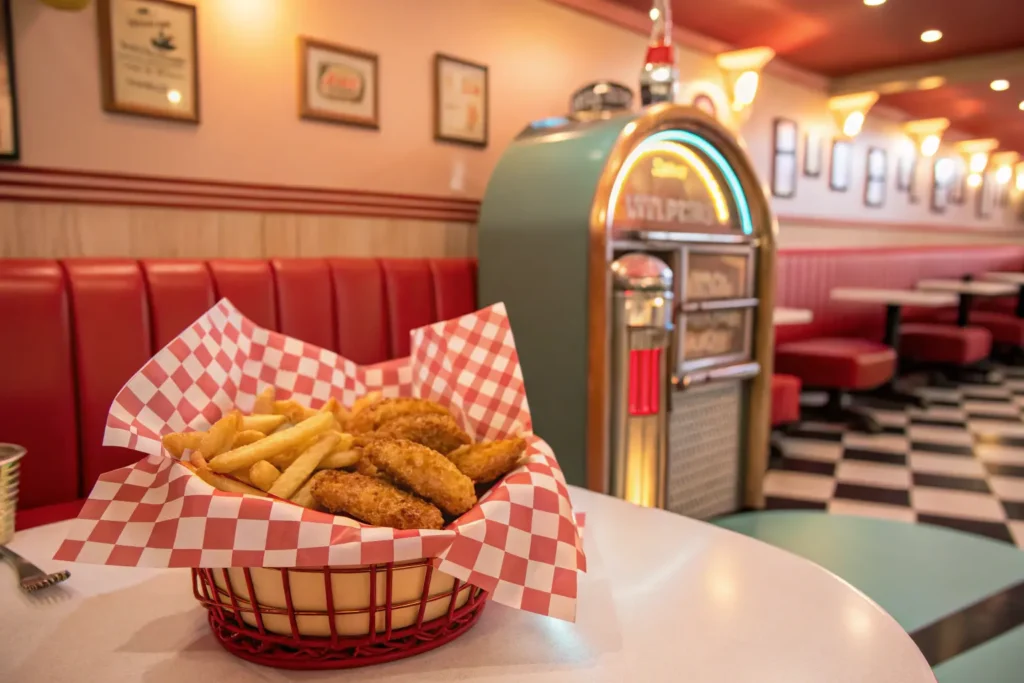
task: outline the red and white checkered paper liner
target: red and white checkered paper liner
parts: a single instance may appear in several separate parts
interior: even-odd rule
[[[109,412],[103,444],[132,448],[149,455],[135,464],[102,475],[54,559],[67,561],[139,567],[297,567],[348,566],[432,558],[437,569],[489,591],[491,599],[509,606],[574,621],[578,571],[586,570],[581,540],[562,473],[548,444],[533,434],[521,370],[505,308],[501,303],[465,316],[412,331],[411,357],[366,368],[316,346],[258,327],[224,299],[156,355],[120,390]],[[410,395],[430,398],[448,406],[476,440],[487,440],[523,434],[528,443],[526,462],[493,488],[482,501],[445,530],[400,530],[363,525],[349,519],[306,509],[285,501],[216,491],[163,451],[159,437],[170,432],[205,428],[230,409],[250,410],[260,389],[272,384],[281,398],[290,396],[315,408],[334,395],[346,406],[368,391],[379,390],[386,396]]]

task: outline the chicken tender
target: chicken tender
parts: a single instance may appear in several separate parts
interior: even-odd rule
[[[387,423],[399,417],[407,415],[437,414],[448,415],[448,411],[437,403],[423,399],[413,398],[386,398],[378,401],[353,414],[349,422],[349,428],[352,433],[359,433],[372,432]]]
[[[439,453],[423,445],[400,439],[373,439],[364,446],[364,455],[378,468],[387,474],[395,483],[412,491],[433,503],[448,515],[457,516],[463,514],[475,505],[477,501],[473,482],[458,470],[454,464]]]
[[[526,448],[525,439],[517,438],[464,446],[450,453],[448,457],[460,471],[475,482],[480,483],[492,482],[514,469],[522,458]]]
[[[414,414],[397,417],[381,426],[375,433],[381,436],[408,440],[428,447],[444,455],[464,445],[472,443],[470,438],[449,414]]]
[[[373,525],[398,529],[442,529],[444,524],[443,517],[437,507],[395,487],[381,479],[337,470],[323,470],[313,477],[311,490],[314,501],[325,509],[335,514],[344,514]]]

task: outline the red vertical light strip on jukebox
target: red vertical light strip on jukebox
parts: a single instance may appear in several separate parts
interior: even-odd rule
[[[662,348],[631,350],[630,355],[630,366],[628,394],[628,400],[629,414],[635,416],[649,415],[656,414],[660,407],[660,364]]]

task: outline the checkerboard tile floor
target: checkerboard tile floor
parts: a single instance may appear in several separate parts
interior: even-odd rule
[[[941,525],[981,535],[1024,548],[1024,368],[1006,368],[1006,379],[999,385],[963,384],[954,389],[925,388],[917,390],[931,401],[928,408],[881,409],[864,402],[885,429],[878,436],[853,432],[841,426],[806,422],[784,438],[784,458],[772,462],[764,483],[768,509],[819,509],[838,514],[850,514]]]

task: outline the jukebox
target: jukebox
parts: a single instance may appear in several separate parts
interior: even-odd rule
[[[569,482],[700,519],[762,504],[762,482],[768,451],[775,227],[767,200],[746,154],[733,135],[698,109],[666,104],[606,118],[545,119],[523,130],[500,160],[487,187],[479,220],[479,292],[482,305],[504,301],[511,321],[537,433],[554,447]]]

